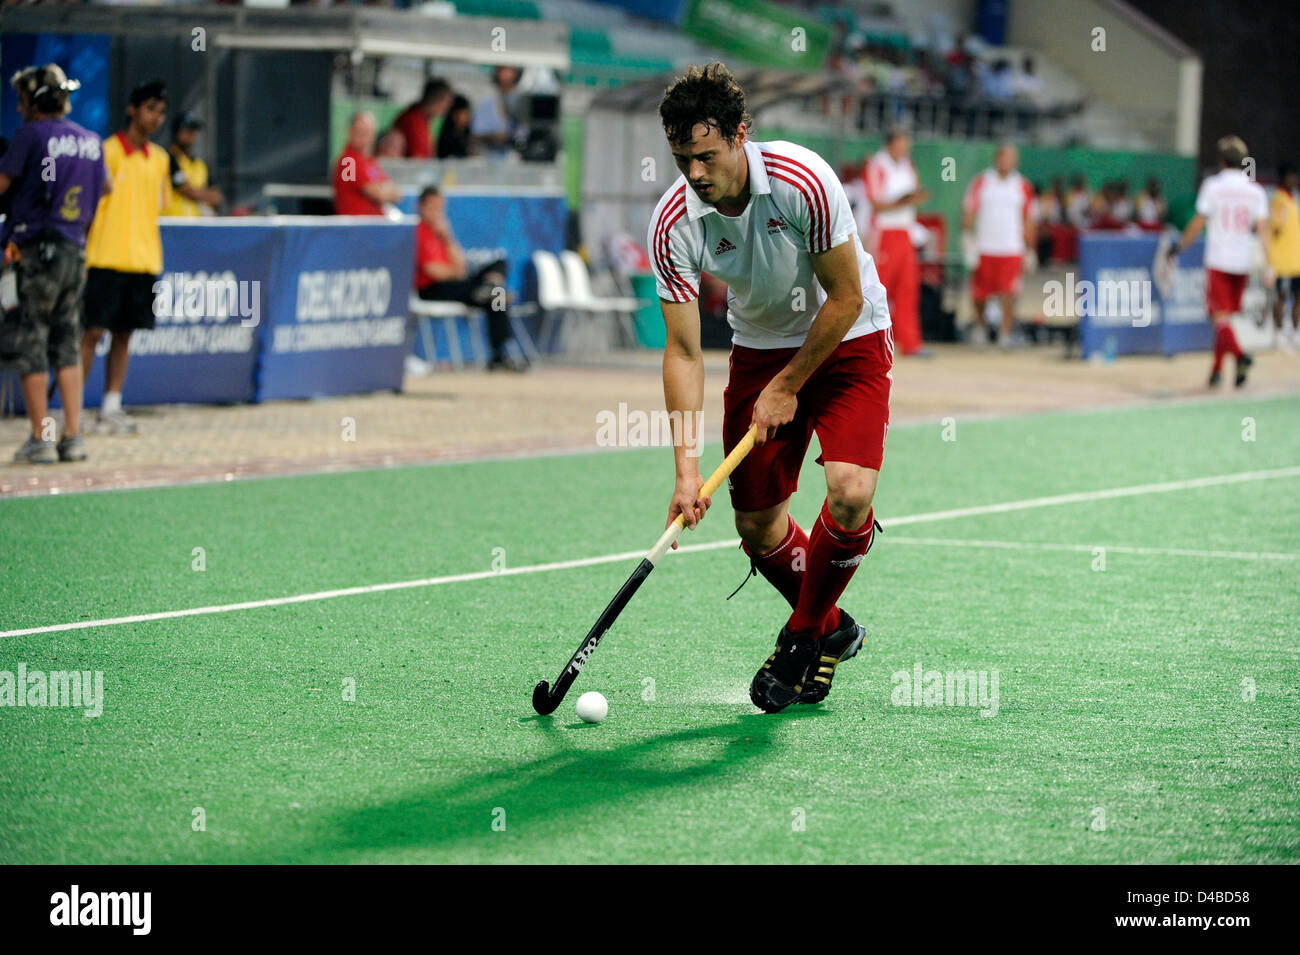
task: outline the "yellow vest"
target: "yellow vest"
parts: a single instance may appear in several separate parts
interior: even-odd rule
[[[174,157],[189,186],[196,189],[204,189],[208,183],[208,168],[202,159],[189,157],[175,145],[169,148],[170,155]],[[202,214],[199,203],[187,198],[173,187],[171,200],[163,210],[162,216],[196,217]]]
[[[1271,204],[1269,241],[1267,245],[1269,263],[1279,278],[1300,276],[1300,209],[1294,196],[1280,188],[1275,191]],[[1281,231],[1274,231],[1280,223]]]
[[[156,275],[162,272],[163,261],[158,219],[160,209],[171,200],[170,165],[166,152],[157,145],[149,144],[139,149],[130,146],[120,132],[104,142],[104,157],[113,189],[101,199],[87,239],[86,260],[87,267]]]

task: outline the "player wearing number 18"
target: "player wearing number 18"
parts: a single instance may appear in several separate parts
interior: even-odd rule
[[[1196,213],[1178,242],[1171,246],[1169,256],[1175,258],[1198,238],[1203,229],[1207,232],[1204,260],[1206,279],[1207,309],[1215,327],[1213,362],[1209,383],[1212,388],[1219,384],[1224,356],[1231,352],[1235,359],[1235,384],[1239,387],[1245,383],[1252,360],[1240,347],[1230,322],[1232,315],[1241,311],[1242,296],[1251,267],[1253,246],[1267,235],[1269,213],[1266,192],[1243,170],[1248,148],[1237,136],[1226,136],[1217,142],[1219,171],[1201,184],[1196,201]]]
[[[889,310],[873,259],[863,250],[847,196],[832,168],[815,152],[790,142],[754,142],[744,93],[724,65],[693,67],[666,91],[659,112],[680,176],[663,195],[650,219],[648,242],[668,334],[662,370],[668,410],[692,421],[702,408],[704,376],[697,297],[701,273],[709,272],[730,286],[728,318],[733,334],[729,380],[724,396],[723,440],[729,453],[754,425],[755,447],[733,472],[729,483],[738,530],[751,565],[786,598],[793,612],[779,629],[776,649],[751,681],[751,700],[769,713],[795,702],[816,702],[827,696],[836,665],[856,653],[866,632],[836,604],[873,540],[875,525],[872,503],[884,450],[894,349]],[[680,514],[693,529],[711,503],[702,493],[697,453],[684,429],[675,447],[676,483],[667,515],[670,523]],[[810,535],[789,514],[790,501],[813,433],[819,437],[827,484],[827,497]]]

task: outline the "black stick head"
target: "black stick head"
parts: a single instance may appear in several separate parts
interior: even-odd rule
[[[557,708],[561,700],[552,698],[548,681],[542,680],[534,688],[532,701],[535,711],[541,715],[549,715]]]

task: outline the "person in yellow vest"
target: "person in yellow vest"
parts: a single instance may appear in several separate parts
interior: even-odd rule
[[[209,173],[205,161],[195,155],[199,130],[203,128],[203,122],[194,112],[184,112],[177,117],[173,125],[173,140],[168,150],[171,170],[172,199],[162,212],[163,216],[184,217],[196,217],[204,214],[204,207],[215,210],[221,206],[224,200],[220,190],[209,186]]]
[[[1280,170],[1280,185],[1274,193],[1270,205],[1271,233],[1268,245],[1268,262],[1276,276],[1276,293],[1274,307],[1277,347],[1284,351],[1295,351],[1300,339],[1300,177],[1294,164],[1282,163]],[[1283,320],[1288,289],[1291,297],[1291,328],[1288,334]]]
[[[85,285],[81,352],[84,380],[89,380],[97,346],[107,330],[111,335],[104,392],[96,428],[100,433],[129,434],[138,430],[138,424],[122,410],[121,399],[127,370],[129,342],[134,330],[154,328],[154,287],[164,266],[158,215],[172,198],[168,153],[149,140],[164,123],[168,92],[160,79],[137,86],[130,95],[126,128],[104,141],[103,151],[113,190],[101,199],[88,238],[86,254],[87,276]]]

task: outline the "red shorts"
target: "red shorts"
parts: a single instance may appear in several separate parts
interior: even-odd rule
[[[1207,308],[1211,315],[1218,313],[1239,313],[1241,309],[1241,302],[1247,278],[1247,274],[1229,273],[1207,267],[1206,271],[1207,279],[1206,288]]]
[[[742,512],[765,510],[789,498],[797,489],[799,475],[814,431],[823,449],[816,462],[838,461],[876,470],[881,468],[888,425],[893,356],[893,328],[843,341],[814,372],[799,392],[795,419],[777,429],[775,436],[752,450],[728,480],[734,510]],[[729,381],[724,393],[723,441],[727,453],[738,444],[752,424],[753,406],[762,389],[788,364],[798,348],[756,349],[735,345],[731,352]]]
[[[972,281],[973,298],[977,302],[983,302],[994,295],[1005,294],[1016,295],[1020,294],[1023,265],[1023,255],[994,256],[981,254]]]

